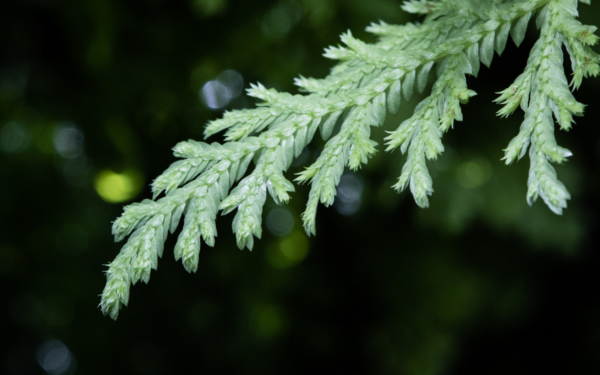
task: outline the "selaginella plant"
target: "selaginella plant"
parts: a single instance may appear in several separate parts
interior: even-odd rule
[[[147,283],[161,256],[167,234],[175,232],[183,216],[184,224],[174,249],[175,259],[180,259],[188,273],[197,271],[201,240],[214,247],[216,234],[215,221],[218,213],[227,214],[238,209],[232,224],[238,247],[252,249],[255,237],[260,238],[263,206],[268,193],[278,205],[287,203],[295,186],[284,174],[294,159],[299,156],[318,130],[326,145],[317,160],[296,177],[296,183],[311,183],[307,207],[302,217],[306,233],[314,235],[318,203],[328,206],[334,202],[337,186],[345,168],[358,169],[376,152],[377,143],[370,139],[371,126],[382,126],[387,112],[397,113],[402,101],[409,101],[415,89],[421,93],[426,87],[431,70],[437,77],[429,95],[416,106],[414,113],[386,136],[386,152],[399,148],[407,157],[398,181],[393,187],[400,192],[408,187],[419,207],[426,207],[434,186],[425,161],[434,159],[444,151],[442,135],[463,118],[461,108],[475,93],[467,88],[466,75],[477,76],[481,63],[489,67],[496,52],[501,55],[510,36],[518,47],[523,40],[530,20],[534,19],[540,36],[531,51],[524,72],[495,100],[503,105],[497,115],[508,116],[520,106],[524,113],[524,120],[518,133],[505,150],[504,160],[509,164],[529,153],[530,163],[527,198],[529,205],[540,196],[551,210],[560,215],[571,196],[559,180],[551,163],[563,163],[571,152],[557,145],[554,134],[554,120],[564,130],[570,130],[574,117],[583,115],[584,106],[575,99],[570,91],[579,87],[583,78],[598,75],[600,57],[589,48],[597,42],[596,27],[583,25],[578,20],[578,0],[412,0],[401,6],[405,11],[426,15],[422,23],[401,25],[373,24],[366,29],[380,38],[376,44],[366,44],[347,33],[340,36],[345,46],[327,48],[324,57],[340,61],[325,79],[297,78],[295,84],[307,95],[292,95],[254,84],[247,93],[262,101],[257,108],[227,112],[221,119],[209,123],[205,129],[206,138],[225,130],[225,144],[183,141],[174,147],[175,156],[183,159],[172,164],[152,185],[154,198],[127,206],[112,228],[116,241],[129,239],[107,271],[107,283],[101,298],[101,311],[116,319],[122,306],[128,303],[130,286],[141,280]],[[573,75],[569,84],[563,68],[563,45],[569,54]]]

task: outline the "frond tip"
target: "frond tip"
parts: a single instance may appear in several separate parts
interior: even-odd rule
[[[572,152],[557,145],[554,133],[555,120],[564,131],[572,128],[573,116],[583,116],[584,106],[575,99],[572,90],[579,88],[584,78],[600,74],[600,56],[590,48],[598,42],[595,27],[583,25],[577,19],[577,0],[446,1],[426,0],[408,0],[401,7],[408,12],[427,15],[421,24],[390,25],[383,22],[369,26],[366,30],[380,37],[378,43],[368,44],[355,38],[350,31],[341,36],[342,46],[326,48],[324,56],[339,62],[324,79],[298,77],[294,83],[307,95],[291,95],[257,84],[247,89],[248,95],[260,100],[256,108],[225,112],[222,118],[211,122],[204,128],[206,137],[225,131],[224,144],[193,141],[181,142],[174,147],[174,155],[180,159],[152,182],[153,199],[127,206],[111,228],[116,241],[128,240],[106,272],[107,282],[101,297],[100,309],[115,320],[121,308],[128,303],[131,285],[139,281],[148,282],[152,270],[156,270],[167,236],[174,233],[183,219],[183,227],[177,239],[174,254],[188,272],[197,272],[202,242],[213,247],[217,236],[216,218],[219,212],[224,215],[235,211],[232,228],[239,248],[253,250],[255,238],[262,237],[262,211],[268,195],[277,204],[287,204],[295,187],[285,173],[312,140],[318,129],[325,145],[317,159],[295,177],[296,183],[310,183],[309,201],[301,219],[308,235],[316,234],[318,204],[329,206],[336,200],[337,188],[345,169],[359,170],[377,151],[378,144],[371,139],[371,128],[384,126],[388,111],[396,116],[404,102],[410,102],[415,90],[422,95],[411,116],[401,120],[385,139],[386,151],[398,150],[407,157],[394,189],[400,192],[409,188],[418,207],[427,207],[434,188],[426,161],[434,160],[444,152],[443,135],[463,118],[462,108],[476,93],[467,87],[467,75],[477,77],[482,63],[490,68],[495,54],[502,55],[510,35],[517,47],[523,42],[530,19],[534,16],[541,35],[532,49],[524,71],[495,101],[503,105],[497,114],[505,118],[521,108],[525,114],[519,132],[504,151],[504,160],[509,164],[529,154],[530,164],[527,201],[531,205],[539,196],[554,213],[561,214],[571,197],[564,184],[559,181],[552,164],[565,162]],[[563,68],[563,45],[570,56],[573,76],[569,84]]]

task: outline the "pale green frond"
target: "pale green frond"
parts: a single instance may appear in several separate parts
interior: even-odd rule
[[[572,155],[570,151],[557,145],[554,133],[553,115],[563,130],[569,130],[573,122],[572,116],[583,116],[584,105],[576,101],[569,89],[563,66],[562,44],[564,44],[570,56],[574,74],[572,85],[576,89],[584,76],[598,74],[598,56],[584,44],[598,42],[596,37],[587,36],[596,29],[583,26],[575,18],[578,14],[576,1],[566,0],[556,0],[548,3],[538,15],[536,23],[541,30],[541,35],[531,52],[525,71],[497,100],[506,106],[498,113],[505,116],[514,110],[518,101],[530,100],[525,105],[525,118],[518,136],[513,139],[506,150],[504,158],[508,164],[524,156],[528,147],[531,165],[529,175],[527,200],[530,205],[540,196],[553,212],[561,214],[571,196],[566,188],[558,179],[555,171],[550,162],[562,163]]]
[[[316,160],[294,178],[297,183],[310,183],[310,192],[302,220],[307,234],[316,234],[318,204],[329,206],[334,203],[341,178],[346,168],[358,171],[377,151],[378,144],[371,139],[371,127],[384,127],[388,111],[395,115],[403,104],[416,96],[420,100],[410,117],[397,120],[397,128],[385,138],[386,152],[399,148],[406,159],[394,188],[399,191],[409,188],[418,207],[428,207],[434,184],[426,164],[444,152],[443,134],[463,119],[462,108],[476,93],[467,87],[467,75],[477,77],[482,64],[490,67],[495,54],[503,54],[510,35],[518,47],[523,41],[530,21],[534,16],[540,34],[520,75],[494,100],[504,106],[497,113],[504,118],[521,107],[525,115],[518,135],[510,141],[503,159],[509,164],[521,158],[529,151],[530,163],[527,199],[530,205],[540,196],[553,212],[560,214],[570,198],[567,189],[558,179],[552,163],[564,163],[572,152],[557,145],[554,133],[555,120],[564,131],[572,128],[573,116],[582,116],[585,106],[577,101],[571,91],[581,85],[583,78],[600,74],[600,56],[591,49],[598,41],[595,27],[581,24],[577,19],[577,0],[509,0],[487,1],[455,0],[409,0],[402,6],[406,11],[426,15],[422,22],[402,25],[372,24],[366,30],[380,37],[376,43],[368,44],[354,37],[350,30],[341,36],[342,45],[326,48],[324,56],[337,62],[327,77],[319,79],[299,77],[294,82],[305,95],[293,95],[257,84],[250,86],[246,93],[259,100],[256,108],[225,112],[222,117],[207,124],[204,135],[208,137],[224,131],[224,144],[192,141],[181,142],[173,148],[176,157],[181,158],[152,182],[153,199],[129,205],[113,224],[112,231],[116,241],[129,238],[106,272],[107,280],[100,306],[104,314],[116,319],[121,308],[127,305],[131,285],[138,281],[149,282],[151,270],[156,270],[168,234],[176,231],[183,217],[183,227],[177,238],[174,254],[188,272],[197,272],[202,241],[211,246],[215,245],[217,216],[235,212],[232,227],[239,249],[253,249],[255,238],[262,237],[262,213],[268,195],[277,204],[287,204],[296,189],[286,171],[313,139],[318,128],[326,144]],[[570,84],[564,72],[562,45],[569,55],[573,72]]]

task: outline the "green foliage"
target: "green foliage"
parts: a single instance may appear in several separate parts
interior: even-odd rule
[[[409,101],[415,89],[420,93],[425,90],[431,71],[435,71],[437,77],[430,94],[417,105],[414,114],[386,137],[387,152],[398,148],[407,158],[395,188],[399,191],[409,188],[419,207],[429,206],[428,198],[433,192],[433,183],[426,164],[444,151],[442,135],[463,118],[461,107],[476,93],[467,88],[466,74],[477,76],[481,63],[490,67],[495,53],[502,54],[510,34],[516,45],[521,45],[530,19],[535,18],[540,35],[530,54],[525,70],[496,100],[504,105],[497,115],[508,116],[520,106],[526,114],[519,133],[507,146],[504,159],[508,165],[529,152],[530,164],[527,199],[530,204],[540,196],[553,212],[561,214],[571,196],[558,178],[551,162],[562,163],[572,153],[556,144],[553,115],[563,130],[569,130],[574,116],[582,116],[584,107],[573,98],[563,67],[562,45],[569,52],[573,73],[570,88],[577,89],[585,77],[599,74],[599,56],[589,48],[596,43],[595,27],[582,25],[577,18],[577,0],[471,1],[461,0],[427,1],[408,1],[402,6],[405,11],[427,15],[422,24],[390,25],[382,22],[366,28],[381,39],[376,44],[366,44],[347,33],[341,36],[344,46],[326,48],[324,56],[340,62],[325,79],[297,78],[296,85],[308,95],[292,95],[254,84],[247,93],[261,101],[258,108],[228,112],[220,119],[209,123],[205,130],[206,138],[225,130],[225,144],[190,141],[179,143],[174,149],[176,157],[182,157],[153,182],[154,199],[130,205],[114,223],[113,232],[117,241],[130,237],[107,271],[107,284],[102,295],[101,310],[115,320],[121,307],[128,302],[130,285],[140,280],[147,282],[163,251],[163,244],[169,232],[173,233],[184,216],[184,223],[175,248],[175,259],[181,259],[188,272],[196,272],[202,238],[210,247],[215,244],[217,212],[226,214],[238,209],[232,224],[238,247],[252,249],[255,239],[262,236],[262,210],[268,193],[277,204],[287,203],[295,187],[284,175],[294,159],[299,156],[318,131],[327,142],[319,158],[296,178],[297,182],[311,184],[307,207],[302,216],[306,233],[316,234],[316,215],[319,202],[329,207],[334,201],[337,187],[345,167],[357,170],[376,152],[377,143],[370,139],[371,127],[383,125],[387,112],[397,114],[402,101]],[[246,174],[252,161],[255,168]]]

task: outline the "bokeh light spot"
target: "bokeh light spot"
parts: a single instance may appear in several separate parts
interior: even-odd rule
[[[227,70],[218,75],[217,81],[227,88],[232,99],[233,98],[238,97],[242,92],[244,85],[244,81],[242,76],[237,72],[233,70]]]
[[[198,15],[205,16],[212,16],[220,13],[226,9],[227,5],[227,0],[193,0],[191,4],[192,8]]]
[[[75,158],[79,156],[83,153],[84,143],[84,134],[70,121],[58,123],[53,131],[53,141],[55,149],[63,158]]]
[[[29,144],[30,137],[27,131],[24,126],[19,123],[15,121],[11,121],[2,127],[0,131],[0,149],[5,152],[14,153],[22,151],[26,149]]]
[[[112,203],[119,203],[127,201],[135,197],[141,189],[142,183],[142,177],[136,170],[128,170],[122,173],[117,173],[110,170],[103,170],[95,177],[95,188],[98,194],[106,201]]]
[[[478,158],[471,161],[464,163],[458,167],[456,174],[457,181],[463,187],[471,189],[480,187],[489,181],[492,175],[492,168],[490,163],[486,160],[481,158]]]
[[[263,33],[272,38],[280,38],[286,34],[295,26],[302,16],[302,10],[297,3],[290,1],[283,1],[279,3],[270,11],[264,16],[261,27],[262,26]]]
[[[267,253],[267,260],[272,267],[278,269],[284,269],[292,267],[298,264],[304,260],[308,254],[309,248],[309,242],[305,234],[299,231],[294,231],[288,236],[282,239],[276,244],[268,248]]]
[[[346,174],[341,177],[340,182],[337,188],[337,193],[334,206],[341,215],[350,215],[356,212],[360,206],[362,193],[364,188],[364,184],[360,178],[352,174]]]
[[[231,70],[226,70],[219,75],[216,79],[205,83],[200,92],[200,99],[205,105],[211,109],[221,109],[227,106],[232,100],[240,95],[243,89],[244,84],[243,77],[235,71]]]
[[[276,208],[271,210],[267,216],[266,221],[267,228],[276,236],[285,236],[289,234],[292,230],[294,226],[294,219],[291,213],[287,209],[281,208]]]
[[[74,359],[71,353],[64,343],[58,340],[47,340],[40,345],[36,354],[37,363],[49,374],[54,375],[61,375],[73,372],[75,365]]]
[[[302,261],[306,256],[308,252],[308,242],[305,236],[297,232],[296,235],[291,236],[281,241],[280,246],[280,250],[283,255],[291,262],[298,263]]]
[[[262,306],[254,308],[250,315],[250,327],[254,334],[260,338],[267,339],[271,338],[279,334],[282,329],[282,315],[278,307],[270,305]]]

